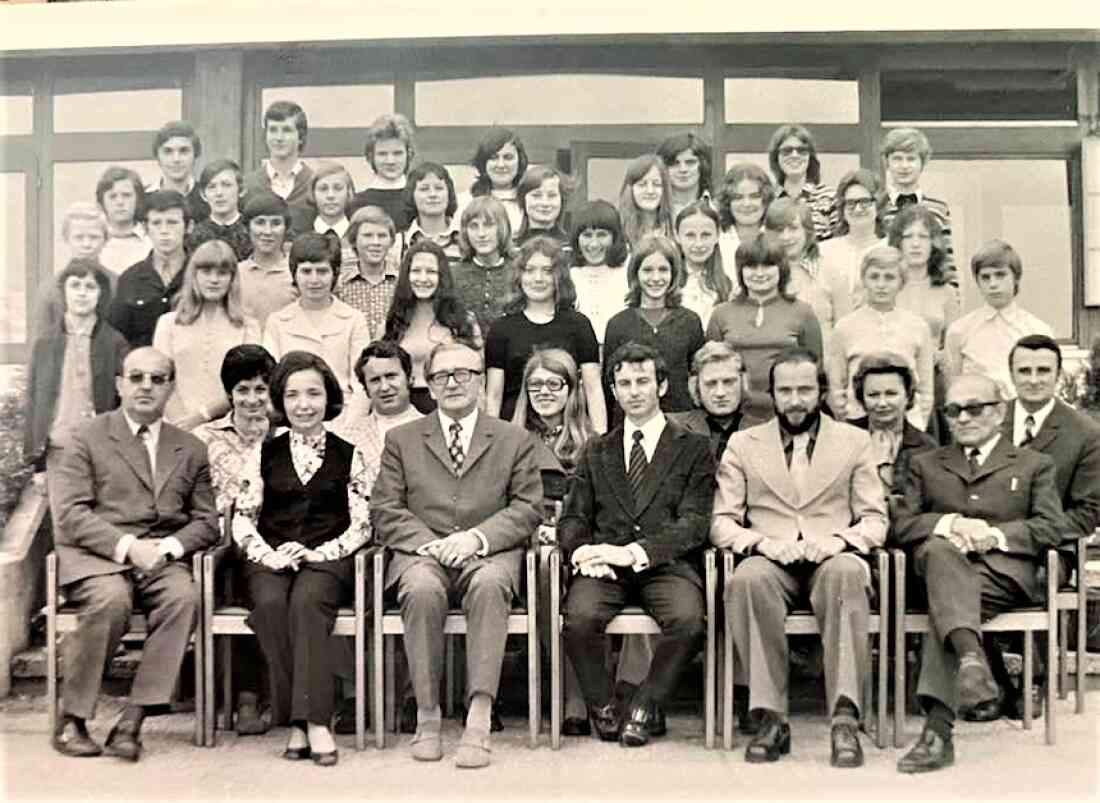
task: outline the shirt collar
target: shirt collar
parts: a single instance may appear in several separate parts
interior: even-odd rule
[[[298,445],[305,446],[314,450],[320,450],[326,442],[328,431],[324,430],[318,435],[314,437],[307,436],[291,428],[290,433],[290,442],[292,446]]]
[[[372,409],[370,414],[373,418],[380,431],[384,432],[394,427],[420,418],[422,415],[411,403],[404,411],[392,416],[385,416],[381,415]]]
[[[667,423],[665,415],[659,409],[657,414],[639,428],[628,418],[624,418],[624,443],[628,448],[632,447],[633,432],[637,430],[642,432],[644,442],[654,449]]]
[[[64,313],[64,322],[65,332],[71,335],[90,336],[98,319],[94,315],[83,318],[78,318],[67,313]]]
[[[517,191],[515,187],[511,188],[505,189],[495,189],[491,190],[490,194],[494,199],[505,201],[505,200],[512,201],[517,200]]]
[[[1006,320],[1011,322],[1018,318],[1019,308],[1014,300],[1000,310],[994,308],[987,303],[983,303],[982,307],[979,308],[982,320],[991,321],[999,315]]]
[[[978,461],[979,465],[983,465],[1001,438],[1001,434],[997,432],[983,445],[979,447]],[[969,461],[969,454],[973,446],[962,447],[964,455]]]
[[[892,205],[896,206],[897,202],[898,196],[903,194],[916,196],[918,203],[923,202],[923,194],[922,189],[918,188],[911,192],[905,192],[893,186],[889,186],[887,192]]]
[[[162,420],[163,419],[159,418],[155,421],[145,425],[150,434],[150,438],[155,442],[159,439],[159,435],[161,430]],[[122,413],[132,435],[136,437],[141,424],[132,420],[123,408]]]
[[[436,239],[437,235],[431,235],[424,231],[420,226],[418,217],[410,223],[407,232],[408,241],[412,242],[415,234],[419,234],[430,239]],[[457,215],[447,219],[448,229],[441,234],[449,238],[451,235],[460,233],[460,221]]]
[[[319,214],[314,221],[314,230],[320,234],[326,234],[330,229],[336,232],[339,237],[343,238],[350,224],[348,218],[345,216],[333,224],[327,224]]]
[[[1056,400],[1053,396],[1045,405],[1035,412],[1028,412],[1024,407],[1017,396],[1015,403],[1014,420],[1014,426],[1023,434],[1025,421],[1028,416],[1033,417],[1035,424],[1034,430],[1036,434],[1041,430],[1045,421],[1054,410]]]
[[[236,225],[241,219],[241,214],[239,210],[235,212],[235,216],[231,221],[224,223],[214,220],[212,216],[209,219],[212,224],[220,228],[226,228]]]
[[[779,428],[782,443],[786,451],[793,443],[795,435],[789,432],[780,425]],[[820,428],[821,418],[819,413],[817,421],[805,432],[809,437],[809,444],[814,444]]]
[[[128,231],[118,233],[109,231],[108,240],[113,239],[117,240],[122,239],[143,239],[145,236],[144,228],[141,223],[134,222]]]
[[[472,434],[476,425],[478,410],[475,406],[474,410],[462,419],[455,419],[447,415],[442,410],[438,410],[439,419],[445,438],[449,438],[451,424],[456,422],[460,424],[462,428],[462,437],[467,443]]]
[[[163,176],[158,180],[144,189],[148,193],[164,189],[165,181]],[[183,194],[188,195],[193,192],[196,182],[194,176],[188,176],[187,189]]]
[[[285,174],[281,173],[275,169],[271,161],[265,158],[263,165],[269,179],[273,180],[280,177],[287,177],[296,178],[305,166],[301,159],[297,160],[291,169]]]

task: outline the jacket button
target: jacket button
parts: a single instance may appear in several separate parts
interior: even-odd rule
[[[635,532],[639,532],[642,530],[641,529],[640,525],[636,525],[638,524],[634,525],[634,530]]]
[[[973,501],[977,501],[980,499],[979,495],[975,494],[971,494],[969,498]]]

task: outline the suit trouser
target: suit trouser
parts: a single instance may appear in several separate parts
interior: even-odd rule
[[[80,609],[78,629],[66,637],[64,649],[63,708],[66,713],[86,719],[93,717],[105,667],[116,651],[121,638],[127,631],[132,610],[136,607],[145,613],[148,626],[141,662],[133,681],[130,697],[131,704],[146,706],[168,703],[175,688],[184,653],[195,624],[198,596],[189,568],[183,563],[172,562],[146,575],[130,572],[93,576],[67,584],[65,593]]]
[[[789,655],[788,640],[784,630],[786,616],[798,600],[807,596],[819,627],[824,656],[827,710],[831,716],[841,696],[861,707],[863,683],[869,664],[868,636],[870,572],[863,559],[852,553],[840,553],[819,564],[803,562],[784,567],[762,556],[751,556],[737,565],[725,588],[725,613],[732,625],[735,648],[748,685],[750,709],[767,709],[784,716],[788,713]]]
[[[247,622],[256,635],[268,665],[273,719],[276,723],[288,720],[328,725],[334,710],[335,678],[339,655],[334,649],[331,634],[339,605],[352,597],[354,581],[353,557],[346,557],[339,560],[316,563],[303,563],[298,571],[274,572],[256,563],[246,563],[245,572],[252,605]]]
[[[654,653],[648,674],[639,688],[636,699],[664,703],[675,687],[681,673],[697,650],[702,636],[705,607],[699,582],[686,577],[670,566],[663,565],[638,574],[620,567],[617,580],[591,578],[579,575],[572,579],[564,605],[564,636],[567,653],[574,666],[586,701],[595,708],[607,705],[613,697],[613,688],[604,660],[607,642],[606,626],[628,604],[638,604],[657,621],[662,631],[655,641]]]
[[[511,612],[514,595],[511,578],[506,566],[499,561],[478,559],[459,569],[448,569],[432,558],[425,558],[408,566],[397,579],[397,596],[405,632],[404,644],[418,708],[433,709],[440,705],[439,689],[444,665],[444,625],[452,592],[461,599],[461,606],[467,620],[466,655],[467,703],[474,694],[483,693],[496,700],[507,636],[508,618]]]
[[[956,710],[955,685],[954,681],[959,659],[951,649],[946,637],[956,628],[965,628],[981,634],[981,623],[1008,609],[1033,602],[1028,595],[1013,578],[992,568],[978,554],[971,558],[961,552],[945,538],[933,535],[914,549],[914,572],[925,581],[931,632],[923,640],[921,667],[917,691],[918,697],[937,699],[952,710]],[[1032,572],[1037,565],[1028,558],[1018,558]]]

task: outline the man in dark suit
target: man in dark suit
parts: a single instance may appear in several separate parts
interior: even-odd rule
[[[720,459],[731,434],[763,422],[743,409],[743,401],[747,400],[747,375],[741,355],[724,341],[708,341],[693,356],[688,385],[689,393],[696,406],[693,410],[668,414],[668,420],[678,424],[688,431],[704,435],[710,439],[716,461]]]
[[[667,390],[667,368],[661,355],[651,347],[628,341],[606,361],[613,392],[625,415],[622,426],[587,443],[565,501],[557,535],[566,561],[575,573],[564,603],[566,649],[576,671],[595,729],[602,740],[618,740],[625,746],[640,746],[649,742],[655,707],[663,705],[687,663],[698,649],[705,611],[701,579],[689,556],[705,542],[714,493],[714,462],[709,441],[666,420],[659,407],[660,398]],[[648,675],[636,692],[625,725],[613,700],[613,685],[604,665],[606,626],[627,604],[639,604],[661,625]]]
[[[911,553],[916,574],[926,582],[931,631],[924,639],[918,694],[928,716],[919,740],[898,763],[900,773],[926,772],[952,765],[954,758],[952,731],[956,712],[988,703],[1000,694],[980,641],[981,622],[1008,608],[1041,601],[1044,585],[1038,575],[1043,550],[1060,543],[1065,523],[1055,481],[1056,469],[1052,459],[1028,448],[1018,448],[1001,432],[1006,410],[995,381],[982,375],[964,374],[953,381],[946,395],[945,412],[955,443],[914,456],[895,518],[894,540]]]
[[[136,762],[141,754],[140,729],[147,709],[169,703],[196,616],[197,594],[186,559],[194,552],[215,544],[219,533],[205,445],[195,437],[160,420],[173,387],[174,369],[171,360],[148,346],[128,353],[116,382],[122,408],[96,417],[76,431],[70,445],[52,455],[46,468],[61,584],[68,599],[81,608],[79,629],[67,639],[62,697],[63,713],[52,741],[56,750],[69,756],[94,756],[104,752],[86,731],[85,719],[93,718],[104,667],[126,631],[134,604],[146,614],[149,630],[128,704],[104,745],[107,753]]]
[[[1055,397],[1062,368],[1061,352],[1056,341],[1044,335],[1028,335],[1016,342],[1009,355],[1009,366],[1017,397],[1008,408],[1002,433],[1018,447],[1026,446],[1049,456],[1055,462],[1055,480],[1069,529],[1063,535],[1062,565],[1065,578],[1072,570],[1076,539],[1090,535],[1100,523],[1100,426]],[[1021,693],[1009,678],[997,640],[991,634],[984,639],[992,670],[1002,691],[1003,699],[972,710],[966,718],[986,722],[1002,716],[1021,720],[1023,709]],[[1032,708],[1034,717],[1042,716],[1044,697],[1035,688],[1031,692],[1038,703]]]
[[[437,413],[390,430],[386,435],[379,476],[372,491],[372,523],[382,542],[391,550],[386,580],[387,589],[395,589],[405,629],[405,647],[417,702],[417,731],[411,749],[416,760],[435,761],[442,757],[439,690],[444,658],[443,627],[450,594],[458,597],[467,617],[467,718],[455,765],[470,768],[488,766],[491,707],[497,693],[513,596],[519,593],[523,549],[542,518],[542,488],[535,441],[525,430],[485,414],[477,409],[483,365],[479,349],[460,342],[437,345],[428,357],[426,372],[430,391],[438,406]]]

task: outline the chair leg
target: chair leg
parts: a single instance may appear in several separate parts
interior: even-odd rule
[[[376,748],[380,750],[385,748],[386,705],[385,701],[384,644],[385,640],[381,626],[381,615],[375,617],[375,626],[373,636],[373,643],[374,647],[372,652],[373,674],[373,693],[374,697],[372,712],[375,735]]]
[[[56,732],[59,718],[58,681],[59,670],[58,661],[57,629],[56,612],[54,607],[50,607],[47,614],[47,691],[49,718],[49,728],[51,736]]]
[[[906,716],[907,690],[906,674],[908,657],[906,646],[906,611],[905,562],[904,555],[899,552],[894,552],[894,663],[894,723],[893,744],[895,748],[900,748],[904,741]]]
[[[397,732],[397,726],[395,712],[396,703],[395,694],[395,637],[385,638],[385,669],[384,673],[385,685],[385,725],[387,730],[391,732]]]
[[[221,723],[215,726],[227,731],[233,728],[232,654],[232,636],[222,636],[221,641],[221,646],[223,681],[222,686],[223,692]],[[215,733],[212,737],[210,746],[214,746]]]
[[[714,616],[708,617],[706,643],[704,647],[705,673],[704,696],[704,721],[705,735],[704,740],[705,748],[709,750],[714,748],[714,742],[716,695],[716,638]]]
[[[550,597],[549,625],[550,629],[550,659],[551,681],[550,695],[551,713],[551,746],[553,750],[559,750],[561,739],[562,699],[562,653],[560,607],[561,603],[560,553],[555,550],[550,555],[550,569],[549,573]]]
[[[1026,731],[1031,728],[1031,719],[1033,712],[1033,701],[1031,691],[1033,679],[1033,631],[1024,631],[1023,661],[1023,676],[1021,685],[1024,702],[1023,727]]]
[[[1058,613],[1057,649],[1058,685],[1058,699],[1063,700],[1068,696],[1068,618],[1068,612],[1063,610]],[[1052,668],[1048,668],[1048,674],[1053,674]]]
[[[452,716],[455,710],[454,706],[455,694],[455,637],[451,635],[445,635],[445,691],[443,716],[448,717]]]
[[[734,643],[732,633],[732,623],[727,619],[724,629],[725,648],[724,653],[723,679],[722,683],[723,691],[723,715],[722,719],[723,739],[723,749],[732,751],[734,744],[734,678],[733,663]]]

